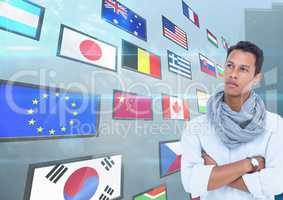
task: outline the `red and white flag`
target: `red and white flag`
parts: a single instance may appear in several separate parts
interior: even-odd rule
[[[189,120],[190,116],[189,111],[189,106],[188,102],[184,100],[177,97],[170,96],[164,95],[163,98],[163,118],[166,119],[176,119]]]
[[[62,57],[80,62],[87,64],[105,68],[111,70],[116,71],[116,66],[117,48],[114,46],[78,31],[64,25],[61,25],[60,37],[59,42],[57,55]]]

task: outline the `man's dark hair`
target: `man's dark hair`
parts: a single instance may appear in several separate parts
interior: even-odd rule
[[[255,57],[256,58],[255,65],[256,66],[255,75],[261,72],[262,65],[264,60],[263,51],[256,45],[248,41],[240,41],[235,45],[230,47],[227,52],[227,56],[226,59],[228,57],[230,53],[234,50],[243,50],[241,51],[252,53]]]

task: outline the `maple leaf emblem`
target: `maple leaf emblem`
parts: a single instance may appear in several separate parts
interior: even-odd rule
[[[180,112],[181,108],[178,103],[178,101],[175,101],[172,107],[173,107],[173,111],[176,113]]]

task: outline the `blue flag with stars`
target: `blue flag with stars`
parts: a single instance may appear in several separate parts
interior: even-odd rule
[[[99,114],[99,96],[93,95],[87,95],[77,92],[68,92],[56,89],[47,88],[26,84],[1,81],[0,86],[0,115],[1,119],[6,119],[0,121],[0,139],[27,138],[37,138],[86,135],[91,136],[96,136],[97,134]]]
[[[102,11],[102,18],[114,25],[132,34],[141,39],[146,41],[147,39],[146,26],[146,20],[135,13],[131,10],[115,0],[103,0]]]

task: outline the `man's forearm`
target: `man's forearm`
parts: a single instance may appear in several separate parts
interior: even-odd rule
[[[209,180],[208,185],[208,190],[213,190],[221,187],[227,185],[231,184],[231,183],[239,178],[243,175],[250,171],[250,161],[246,159],[220,166],[215,166],[212,170]]]
[[[237,179],[228,185],[229,186],[243,191],[248,192],[249,192],[249,191],[242,177],[241,177]]]

